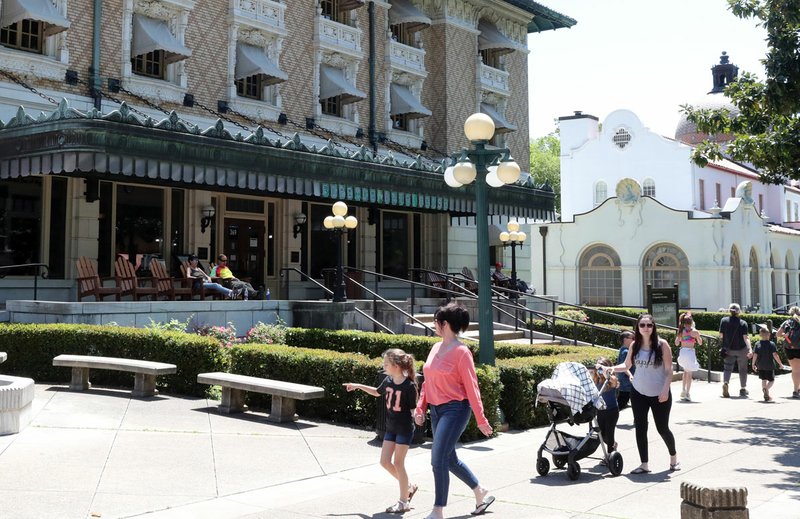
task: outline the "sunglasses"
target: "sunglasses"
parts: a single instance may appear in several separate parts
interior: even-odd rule
[[[638,324],[639,328],[653,328],[655,324],[651,323],[640,323]]]

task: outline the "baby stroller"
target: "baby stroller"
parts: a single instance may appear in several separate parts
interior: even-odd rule
[[[577,461],[591,456],[597,450],[598,446],[602,448],[603,458],[593,458],[605,460],[611,474],[617,477],[623,470],[623,458],[619,452],[608,453],[596,419],[598,409],[605,409],[605,404],[600,394],[605,388],[607,380],[599,391],[591,378],[588,369],[580,363],[566,362],[558,365],[550,379],[541,382],[538,386],[537,405],[544,405],[551,425],[544,442],[538,450],[536,468],[539,476],[546,476],[550,469],[550,462],[542,455],[545,451],[552,456],[553,464],[558,468],[567,467],[567,475],[570,480],[577,480],[580,474],[580,466]],[[559,431],[555,426],[560,423],[567,423],[571,425],[588,424],[588,431],[584,437],[575,436]]]

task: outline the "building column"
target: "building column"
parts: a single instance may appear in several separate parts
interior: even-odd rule
[[[96,260],[98,256],[99,220],[100,202],[96,201],[91,203],[87,202],[84,193],[86,189],[84,180],[80,178],[70,179],[69,191],[71,202],[71,226],[72,232],[67,231],[71,238],[71,242],[68,246],[70,251],[66,270],[68,277],[77,277],[75,267],[77,259],[84,256]],[[105,215],[107,219],[113,215]]]

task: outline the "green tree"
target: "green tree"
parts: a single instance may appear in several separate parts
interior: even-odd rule
[[[555,210],[560,213],[560,141],[556,132],[549,135],[531,140],[530,145],[530,171],[535,183],[540,184],[547,182],[552,188],[555,194]]]
[[[707,140],[695,147],[692,158],[698,165],[705,166],[709,161],[721,158],[724,154],[737,161],[750,163],[759,169],[762,181],[769,183],[782,183],[788,179],[800,179],[800,0],[728,0],[731,12],[737,17],[754,19],[767,30],[768,53],[763,61],[767,78],[761,82],[753,73],[745,73],[736,81],[729,84],[724,92],[740,113],[734,116],[728,109],[697,109],[690,106],[681,106],[688,120],[695,123],[699,131],[709,135],[729,134],[734,138],[723,146]]]

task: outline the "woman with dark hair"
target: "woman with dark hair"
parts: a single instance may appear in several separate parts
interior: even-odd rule
[[[644,313],[637,320],[634,331],[635,337],[624,363],[604,368],[597,366],[609,374],[629,370],[635,365],[635,375],[632,380],[631,403],[634,419],[637,446],[642,464],[630,473],[635,474],[649,473],[648,441],[647,437],[648,427],[648,414],[651,409],[657,430],[667,447],[670,457],[670,471],[680,470],[680,464],[677,460],[674,435],[669,428],[669,416],[672,402],[670,388],[672,377],[672,352],[667,342],[659,338],[653,316]]]
[[[479,430],[488,437],[492,435],[492,428],[485,416],[471,351],[459,339],[458,334],[467,329],[470,321],[469,314],[463,306],[452,303],[438,309],[434,317],[436,333],[443,338],[433,346],[423,367],[424,378],[415,414],[415,421],[420,427],[424,424],[426,408],[430,405],[433,440],[431,455],[435,486],[435,498],[433,510],[425,519],[443,519],[443,510],[447,503],[449,488],[449,473],[451,472],[473,490],[476,500],[476,505],[472,515],[482,515],[495,500],[479,483],[475,476],[464,462],[459,459],[456,453],[456,443],[467,426],[471,412],[475,415]]]

